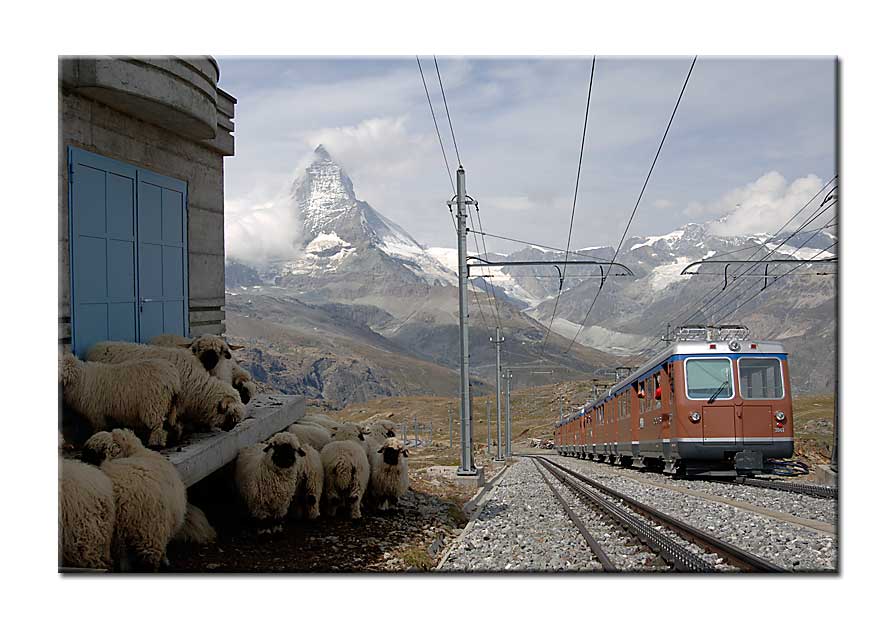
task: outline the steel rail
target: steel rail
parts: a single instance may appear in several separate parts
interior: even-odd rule
[[[541,465],[536,464],[535,467],[541,475],[544,481],[550,489],[565,512],[575,525],[585,541],[602,566],[604,572],[618,572],[618,568],[613,564],[611,560],[580,519],[571,508],[556,488],[548,480]]]
[[[607,514],[678,571],[687,572],[717,572],[715,566],[675,541],[671,537],[602,496],[596,492],[570,480],[568,476],[574,476],[572,472],[558,464],[534,455],[534,458],[558,480],[589,503]]]
[[[628,496],[564,466],[552,460],[543,460],[561,469],[584,483],[613,497],[621,500],[629,507],[660,524],[667,526],[680,535],[712,552],[718,553],[731,564],[743,570],[757,572],[787,572],[785,569],[762,558],[688,524]]]
[[[820,498],[831,499],[838,499],[838,488],[830,486],[814,485],[804,483],[779,481],[747,477],[735,479],[735,482],[751,486],[808,495]]]

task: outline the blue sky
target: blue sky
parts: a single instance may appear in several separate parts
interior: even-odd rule
[[[451,192],[415,58],[221,58],[221,86],[237,97],[236,156],[226,159],[227,250],[246,259],[287,242],[276,227],[290,212],[284,193],[317,144],[322,142],[353,179],[357,195],[406,229],[425,246],[452,246],[456,242],[444,204]],[[775,230],[836,172],[835,61],[831,58],[737,58],[703,57],[698,60],[660,158],[629,234],[661,234],[688,222],[706,222],[733,213],[720,229],[741,234]],[[439,64],[471,196],[479,199],[484,230],[561,247],[566,241],[590,69],[590,57],[486,58],[443,57]],[[597,58],[572,247],[618,243],[690,65],[690,58]],[[432,58],[421,57],[451,167],[457,167]],[[488,250],[512,251],[517,245],[493,241]]]

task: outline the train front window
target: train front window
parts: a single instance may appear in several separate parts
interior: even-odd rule
[[[782,362],[776,358],[740,358],[738,362],[741,395],[744,399],[757,400],[783,399],[784,395],[782,376]]]
[[[696,400],[730,400],[733,396],[733,381],[731,363],[729,359],[709,358],[692,358],[685,361],[686,385],[688,398]]]

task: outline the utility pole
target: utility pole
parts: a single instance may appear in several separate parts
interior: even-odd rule
[[[449,448],[453,449],[453,424],[452,407],[448,407],[449,431]]]
[[[501,427],[501,378],[502,376],[500,358],[500,346],[505,341],[505,337],[501,338],[501,331],[499,327],[497,330],[497,339],[489,338],[491,342],[495,344],[496,350],[496,405],[497,439],[497,453],[494,461],[504,461]]]
[[[505,435],[505,450],[504,455],[507,460],[512,456],[512,431],[510,394],[512,374],[512,371],[508,368],[505,373],[506,383],[506,412]]]
[[[458,275],[460,362],[460,426],[461,448],[460,463],[457,473],[462,476],[478,475],[472,456],[472,432],[469,381],[469,348],[467,287],[469,271],[467,256],[467,247],[466,206],[467,202],[465,176],[465,171],[461,164],[457,170],[456,186],[458,257]]]
[[[417,418],[414,414],[413,418],[413,422],[415,441],[415,446],[419,446],[420,441],[419,438],[419,434],[418,427]]]
[[[486,402],[487,404],[487,454],[490,455],[491,453],[491,402],[489,398]]]

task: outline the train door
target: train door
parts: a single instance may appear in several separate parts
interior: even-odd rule
[[[739,379],[739,389],[742,406],[741,430],[736,434],[740,442],[761,438],[762,442],[774,437],[775,420],[772,402],[782,400],[784,396],[782,361],[775,357],[741,357],[737,363]]]
[[[734,439],[736,431],[736,409],[733,403],[734,396],[732,360],[725,357],[694,357],[685,360],[686,395],[689,400],[695,400],[701,402],[701,410],[704,442],[715,442]]]

